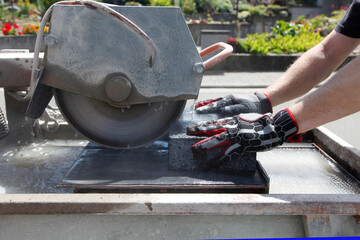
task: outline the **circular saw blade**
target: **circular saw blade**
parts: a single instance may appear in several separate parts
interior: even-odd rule
[[[55,96],[58,106],[65,119],[82,134],[90,140],[96,143],[107,147],[124,149],[129,148],[135,148],[147,145],[156,140],[165,134],[169,128],[170,122],[180,116],[186,103],[186,100],[178,101],[161,102],[131,105],[129,108],[119,108],[102,101],[62,90],[56,89]]]

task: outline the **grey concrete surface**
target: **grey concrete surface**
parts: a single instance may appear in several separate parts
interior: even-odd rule
[[[35,43],[36,39],[36,35],[27,36],[23,35],[19,36],[2,36],[0,39],[0,49],[27,49],[31,52],[35,51],[34,50]],[[44,43],[41,47],[41,51],[43,51],[45,50]]]

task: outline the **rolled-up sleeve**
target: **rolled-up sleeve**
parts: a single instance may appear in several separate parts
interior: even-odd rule
[[[354,0],[347,11],[344,16],[339,22],[335,28],[335,31],[345,35],[352,38],[360,38],[360,0]]]

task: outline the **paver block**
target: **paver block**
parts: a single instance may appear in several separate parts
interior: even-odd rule
[[[213,164],[210,157],[206,153],[199,156],[194,156],[191,150],[191,146],[205,138],[205,137],[190,136],[186,135],[186,127],[195,123],[190,121],[184,121],[180,120],[171,124],[169,136],[170,136],[169,143],[169,168],[175,170],[206,170],[229,171],[256,171],[256,152],[246,153],[241,155],[237,158],[222,164],[218,166],[218,164]]]

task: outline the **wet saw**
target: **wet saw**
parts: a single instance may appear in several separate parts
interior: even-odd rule
[[[31,100],[26,113],[32,118],[39,118],[54,95],[61,112],[68,123],[93,142],[112,148],[136,148],[149,144],[164,135],[169,128],[170,122],[180,116],[188,99],[197,99],[204,71],[208,68],[220,62],[232,53],[232,47],[224,43],[217,43],[199,53],[195,45],[180,8],[176,7],[137,7],[108,5],[92,1],[79,1],[71,2],[66,1],[54,3],[46,12],[40,25],[35,47],[33,64],[29,91],[27,97]],[[39,63],[39,51],[43,37],[43,29],[50,20],[49,34],[44,37],[45,52],[42,64]],[[201,57],[217,51],[216,55],[205,61]]]

